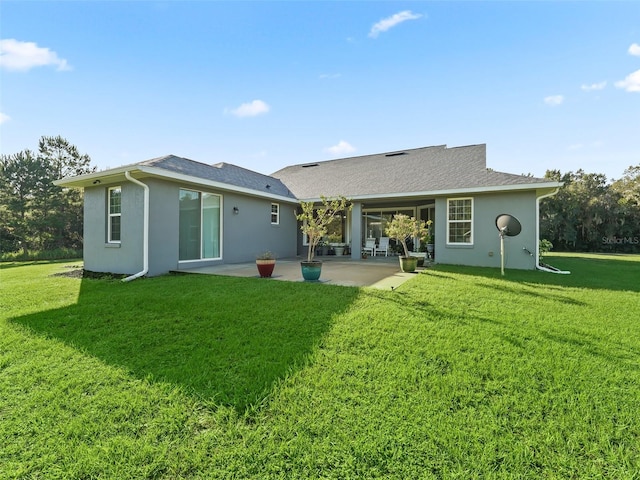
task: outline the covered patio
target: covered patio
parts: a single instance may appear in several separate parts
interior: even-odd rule
[[[327,238],[329,247],[347,247],[351,258],[355,260],[359,260],[364,250],[371,254],[370,244],[375,244],[374,251],[381,247],[382,239],[386,237],[388,244],[388,253],[399,253],[401,248],[394,239],[390,239],[386,233],[386,229],[396,214],[404,214],[426,222],[431,220],[430,232],[435,235],[435,199],[431,197],[427,198],[420,197],[409,200],[397,199],[382,201],[369,200],[365,202],[352,200],[353,209],[342,214],[341,218],[329,225]],[[417,252],[421,246],[419,238],[412,238],[407,241],[410,251]],[[301,246],[303,254],[306,250],[307,246],[305,237]]]

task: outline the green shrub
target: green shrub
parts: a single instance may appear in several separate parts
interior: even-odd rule
[[[26,256],[23,251],[6,252],[0,253],[0,262],[26,261],[49,260],[75,259],[82,258],[83,254],[81,249],[59,248],[54,250],[30,251]]]

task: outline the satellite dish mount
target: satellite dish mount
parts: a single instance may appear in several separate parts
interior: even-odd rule
[[[504,277],[504,236],[517,236],[521,231],[521,225],[517,218],[508,214],[501,214],[496,217],[495,223],[499,232],[500,242],[501,266],[501,273]]]

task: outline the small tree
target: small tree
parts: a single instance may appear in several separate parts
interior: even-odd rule
[[[431,225],[431,220],[426,222],[404,214],[396,214],[386,229],[386,232],[388,236],[398,241],[402,244],[404,251],[404,256],[409,257],[410,256],[407,244],[407,239],[414,237],[424,237],[428,232],[427,225]]]
[[[301,230],[308,238],[308,254],[307,261],[312,261],[314,257],[316,248],[321,239],[327,234],[329,225],[336,219],[337,215],[352,208],[352,204],[343,195],[331,200],[321,195],[321,207],[315,208],[314,202],[300,202],[302,212],[296,215],[297,220],[302,221]]]

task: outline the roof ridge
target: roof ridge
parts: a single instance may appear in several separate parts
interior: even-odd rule
[[[448,147],[447,144],[443,144],[403,149],[389,150],[391,151],[359,155],[350,157],[345,157],[325,160],[311,161],[286,166],[283,169],[308,165],[320,164],[320,163],[324,164],[334,162],[351,161],[368,157],[388,156],[390,154],[407,153],[432,149],[441,149],[446,151],[450,150],[484,146],[486,149],[486,143],[478,143],[480,144],[461,145],[453,147]]]
[[[461,148],[467,148],[471,147],[484,146],[486,147],[486,143],[478,143],[480,144],[475,144],[463,145],[452,147],[446,147],[446,144],[445,147],[448,151],[449,150]]]
[[[211,165],[215,167],[219,166],[220,164],[220,167],[228,166],[236,168],[240,170],[242,170],[254,175],[259,175],[265,177],[273,178],[276,179],[273,176],[259,172],[234,164],[227,162],[218,162],[218,163]]]
[[[392,153],[406,152],[429,149],[436,148],[440,148],[447,149],[446,143],[442,145],[438,145],[419,147],[404,149],[391,150],[386,152],[380,152],[360,155],[349,157],[344,157],[325,160],[309,161],[307,162],[289,165],[283,168],[295,167],[299,167],[299,166],[333,162],[354,160],[363,158],[367,157],[382,156]]]
[[[153,162],[156,162],[169,159],[174,158],[187,161],[198,164],[205,165],[209,165],[202,162],[191,159],[173,154],[164,155],[141,161],[134,164],[135,165],[149,164]]]

